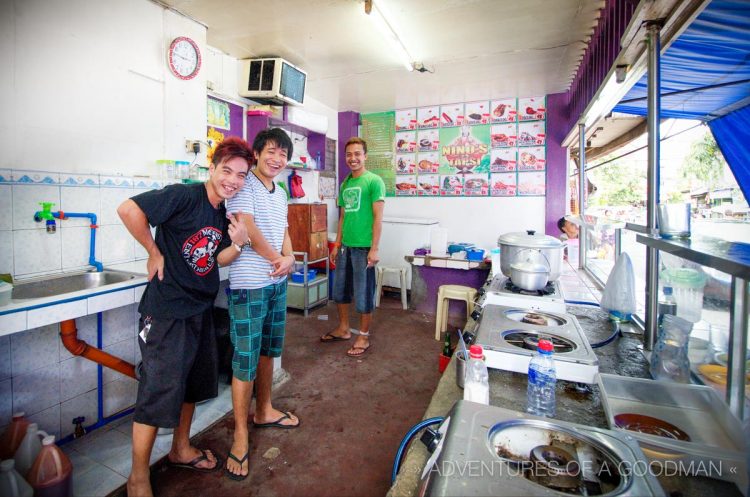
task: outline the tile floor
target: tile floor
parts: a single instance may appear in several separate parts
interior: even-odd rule
[[[559,279],[561,283],[565,300],[579,302],[597,304],[601,301],[602,292],[587,274],[583,271],[578,271],[566,261],[564,261],[562,273]]]
[[[63,449],[70,458],[74,468],[73,480],[74,484],[73,492],[75,497],[98,497],[107,495],[125,483],[131,469],[131,454],[132,414],[96,430],[79,439],[64,445]],[[219,394],[216,398],[197,406],[191,430],[191,437],[204,430],[232,410],[230,387],[222,382],[219,386]],[[167,454],[170,448],[172,439],[171,433],[157,436],[151,459],[152,464]]]

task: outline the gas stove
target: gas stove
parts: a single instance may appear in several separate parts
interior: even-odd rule
[[[480,297],[477,302],[478,306],[491,305],[499,305],[514,306],[539,310],[564,313],[566,309],[563,293],[559,281],[549,282],[545,289],[534,292],[524,290],[514,285],[510,278],[498,273],[479,290]]]
[[[661,496],[665,494],[651,471],[635,471],[646,459],[634,438],[624,433],[569,423],[485,405],[458,400],[439,429],[444,436],[424,469],[420,493],[422,497],[455,496],[558,496],[562,495],[613,496]]]
[[[475,343],[483,346],[487,367],[522,373],[527,373],[529,363],[537,347],[538,339],[543,338],[551,340],[555,349],[553,355],[558,379],[591,384],[596,383],[596,376],[598,372],[598,360],[575,316],[569,314],[497,305],[483,305],[475,335]]]

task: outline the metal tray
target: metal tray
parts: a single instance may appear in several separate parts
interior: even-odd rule
[[[736,482],[741,489],[747,488],[747,467],[745,459],[746,452],[741,424],[729,410],[727,405],[711,387],[625,377],[601,373],[598,380],[603,407],[611,429],[621,430],[615,423],[615,415],[633,413],[654,417],[672,424],[688,434],[691,441],[683,441],[627,430],[623,430],[638,440],[650,460],[673,460],[690,461],[723,466],[722,474],[713,475],[721,479]]]

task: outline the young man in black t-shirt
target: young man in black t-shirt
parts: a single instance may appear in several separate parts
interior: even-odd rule
[[[141,317],[139,343],[142,354],[142,365],[133,425],[133,463],[127,486],[129,496],[152,496],[149,478],[149,461],[158,427],[175,428],[171,450],[168,456],[170,465],[202,471],[213,471],[223,464],[210,450],[200,450],[190,445],[189,436],[195,403],[215,397],[218,389],[218,361],[211,311],[219,286],[218,265],[227,265],[236,259],[249,241],[245,225],[233,216],[227,217],[224,200],[233,197],[242,187],[253,160],[252,151],[244,139],[227,138],[216,148],[209,170],[210,178],[205,184],[175,185],[137,195],[120,205],[118,213],[129,231],[149,254],[147,268],[149,281],[139,306]],[[156,227],[156,237],[152,236],[149,225]]]

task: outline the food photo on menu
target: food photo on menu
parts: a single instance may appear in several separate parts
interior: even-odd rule
[[[534,196],[545,195],[546,189],[546,177],[545,172],[518,172],[518,195],[525,196]]]
[[[416,165],[415,161],[416,157],[415,154],[397,154],[396,159],[396,174],[414,174],[416,170]]]
[[[491,151],[490,172],[512,172],[516,170],[517,166],[517,148],[506,148],[504,149],[495,149]]]
[[[468,174],[464,176],[464,195],[471,196],[484,196],[488,195],[489,189],[489,182],[487,174]]]
[[[419,196],[437,196],[440,192],[440,175],[436,174],[422,174],[420,173],[417,178],[417,191]]]
[[[535,146],[544,145],[546,137],[545,130],[545,121],[534,121],[532,122],[527,122],[519,123],[518,128],[517,146]]]
[[[403,110],[397,110],[395,113],[395,123],[396,131],[407,130],[412,130],[416,129],[417,125],[417,118],[416,109],[405,109]]]
[[[491,137],[491,144],[492,148],[512,147],[516,145],[517,139],[516,123],[507,123],[503,124],[493,124],[490,129]]]
[[[458,175],[440,175],[440,196],[457,196],[463,194],[463,180],[462,176]]]
[[[417,163],[417,169],[420,174],[425,173],[437,173],[439,169],[439,152],[423,152],[418,154]]]
[[[531,97],[527,98],[518,98],[518,121],[544,120],[546,116],[545,97]]]
[[[510,98],[508,99],[494,100],[490,102],[491,114],[491,122],[495,123],[512,122],[516,122],[517,118],[516,98]]]
[[[406,132],[397,132],[395,136],[395,140],[396,150],[397,153],[412,153],[416,151],[416,131],[408,131]]]
[[[439,149],[439,131],[436,129],[427,129],[425,130],[420,130],[417,134],[417,142],[419,152],[431,151],[435,151]]]
[[[527,148],[520,148],[518,154],[518,171],[539,171],[544,170],[546,166],[545,153],[545,147],[529,147]]]
[[[397,176],[395,185],[396,191],[396,196],[411,196],[416,195],[417,183],[417,177],[413,175],[406,175],[402,176]]]
[[[516,173],[494,173],[490,175],[490,196],[516,196],[517,187],[516,180],[517,182]]]
[[[489,102],[485,101],[481,102],[473,102],[465,104],[465,117],[466,123],[471,125],[484,124],[488,124],[490,119]]]
[[[441,127],[447,127],[462,126],[465,120],[464,109],[464,103],[457,104],[443,105],[440,109],[440,123]]]
[[[439,110],[439,106],[432,106],[428,107],[417,108],[417,118],[418,128],[422,129],[427,128],[435,128],[439,127],[440,121]]]

